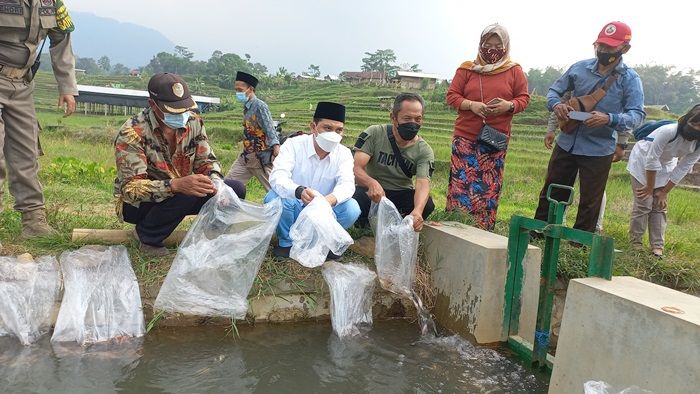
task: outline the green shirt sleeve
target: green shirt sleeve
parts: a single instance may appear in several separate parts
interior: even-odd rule
[[[420,147],[421,151],[416,163],[416,179],[430,179],[434,168],[434,154],[432,148],[424,141],[420,141]]]
[[[371,157],[374,156],[375,147],[376,141],[377,130],[381,131],[382,127],[377,125],[374,125],[369,127],[360,134],[353,148],[353,152],[356,151],[361,151],[367,154]]]

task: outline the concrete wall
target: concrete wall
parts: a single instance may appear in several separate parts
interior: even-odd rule
[[[633,385],[657,393],[696,393],[700,391],[700,298],[679,292],[631,277],[614,277],[612,281],[595,278],[570,280],[553,373],[549,393],[568,393],[581,392],[585,382],[589,380],[603,380],[619,390]]]
[[[297,288],[290,283],[283,281],[275,285],[273,289],[275,295],[258,295],[249,297],[249,314],[246,319],[257,323],[264,322],[277,323],[307,321],[330,320],[330,294],[324,281],[313,281],[303,284],[305,294],[300,292]],[[417,318],[415,307],[408,298],[398,296],[381,288],[377,285],[374,290],[372,313],[375,320],[406,318],[414,320]],[[164,314],[157,324],[161,326],[231,325],[230,318],[199,316],[191,316],[179,314]],[[154,316],[153,304],[162,283],[156,283],[148,286],[140,285],[140,292],[145,320],[147,324]],[[52,311],[51,324],[55,323],[61,306],[62,291]]]
[[[434,312],[439,324],[463,335],[474,338],[478,343],[489,343],[503,341],[507,339],[502,333],[507,267],[507,250],[508,238],[455,222],[445,222],[440,224],[427,225],[422,233],[422,240],[425,246],[426,258],[432,270],[432,279],[438,295]],[[523,289],[523,306],[521,311],[519,334],[527,341],[533,341],[538,297],[541,254],[540,249],[530,245],[524,260],[525,270]]]

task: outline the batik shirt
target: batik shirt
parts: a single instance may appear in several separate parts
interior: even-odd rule
[[[273,126],[272,116],[266,103],[256,97],[254,97],[245,103],[244,108],[244,119],[243,123],[244,133],[244,139],[243,143],[245,153],[250,153],[263,151],[275,145],[279,144],[277,134]]]
[[[174,153],[170,158],[167,142],[151,109],[147,108],[139,114],[126,121],[119,131],[114,143],[117,172],[114,188],[115,196],[119,198],[117,207],[119,213],[122,201],[137,207],[142,202],[160,202],[174,195],[163,181],[193,174],[204,174],[213,179],[222,179],[220,165],[209,144],[202,119],[192,113],[186,127],[176,130],[176,145]]]

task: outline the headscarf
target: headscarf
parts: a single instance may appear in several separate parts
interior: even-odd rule
[[[510,60],[510,50],[509,35],[506,29],[497,23],[488,26],[482,31],[477,52],[477,57],[475,61],[466,61],[460,65],[459,69],[467,69],[481,74],[490,75],[498,74],[504,72],[517,65],[518,64]],[[482,57],[480,53],[481,46],[492,34],[496,34],[501,40],[503,46],[506,51],[503,57],[497,62],[493,64],[488,64]]]
[[[678,132],[681,136],[687,140],[700,140],[700,131],[687,123],[691,123],[695,124],[700,122],[700,104],[696,104],[689,112],[679,118],[678,123]]]

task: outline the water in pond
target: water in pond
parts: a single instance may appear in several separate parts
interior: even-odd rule
[[[17,340],[5,337],[0,338],[0,391],[10,393],[18,392],[97,393],[109,392],[148,393],[170,392],[177,393],[337,393],[344,392],[399,393],[529,393],[547,392],[546,378],[523,367],[512,355],[501,349],[477,347],[456,336],[439,338],[422,339],[414,324],[404,321],[376,322],[367,334],[348,339],[338,340],[327,322],[302,324],[239,326],[240,338],[233,340],[223,327],[165,328],[154,330],[140,341],[97,346],[83,349],[75,345],[52,345],[46,337],[33,346],[23,347]]]

